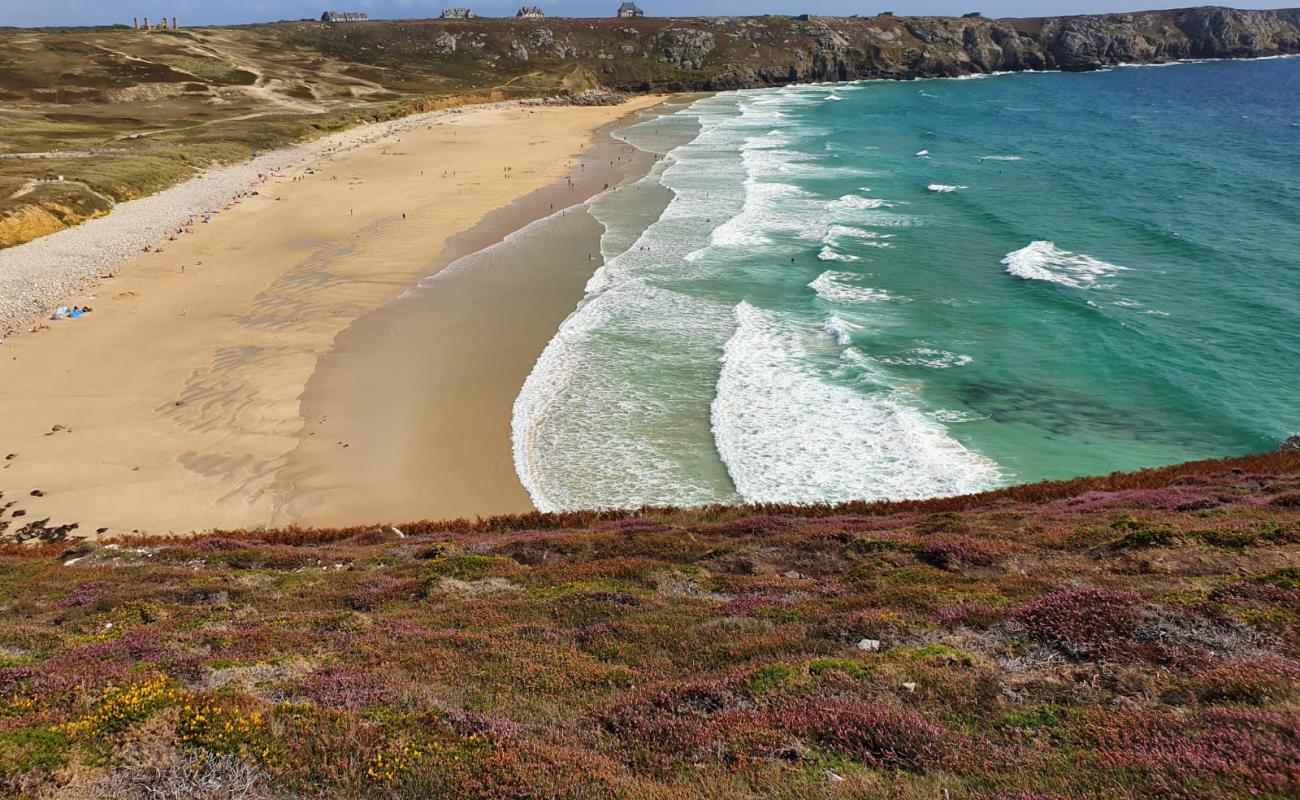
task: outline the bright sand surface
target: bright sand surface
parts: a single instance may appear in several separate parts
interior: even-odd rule
[[[48,517],[50,526],[78,522],[77,534],[186,531],[299,523],[339,524],[477,513],[477,497],[491,500],[484,512],[529,508],[509,465],[509,439],[486,446],[471,436],[420,435],[423,449],[437,447],[489,465],[474,470],[480,481],[455,492],[395,505],[363,484],[364,502],[338,500],[349,479],[335,452],[354,445],[304,413],[303,394],[321,358],[350,323],[389,302],[481,237],[500,236],[557,206],[580,201],[618,177],[603,166],[619,144],[593,145],[601,128],[660,101],[646,96],[617,107],[485,108],[465,111],[287,172],[245,201],[155,253],[143,254],[72,305],[92,305],[95,311],[83,319],[50,322],[48,330],[7,339],[0,351],[0,505],[11,529]],[[541,292],[528,307],[514,305],[502,328],[542,346],[581,295],[580,282],[572,292]],[[445,350],[471,374],[483,343],[456,344],[457,326],[449,323],[439,329]],[[491,292],[474,291],[449,312],[466,318],[495,314]],[[498,382],[494,393],[507,410],[500,424],[507,432],[514,388]],[[374,430],[393,439],[401,420],[376,419]],[[299,482],[319,497],[319,502],[294,497]],[[466,403],[478,403],[486,394],[467,392]],[[385,388],[369,385],[356,402]],[[333,465],[318,470],[312,454]],[[330,517],[330,501],[344,514]]]

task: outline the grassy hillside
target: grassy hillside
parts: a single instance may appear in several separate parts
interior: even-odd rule
[[[253,28],[138,32],[132,30],[0,31],[0,246],[13,245],[109,211],[114,203],[146,195],[186,179],[205,167],[245,159],[253,153],[313,137],[360,122],[384,119],[418,108],[487,99],[493,94],[431,75],[421,83],[402,78],[385,84],[388,72],[287,48],[274,25]],[[63,183],[41,180],[61,175]]]
[[[708,90],[875,77],[908,78],[1029,69],[1091,69],[1120,62],[1154,62],[1193,57],[1242,57],[1300,51],[1300,11],[1243,12],[1210,8],[1089,17],[1001,20],[878,16],[869,18],[507,19],[384,21],[332,25],[311,21],[238,27],[141,32],[125,28],[0,30],[0,247],[13,245],[104,213],[115,203],[148,194],[191,176],[197,170],[356,123],[435,106],[495,99],[561,95],[598,88],[630,92]],[[43,182],[41,178],[63,175],[64,182]]]
[[[971,498],[811,509],[764,508],[553,515],[343,531],[228,532],[186,539],[7,546],[0,562],[0,795],[36,798],[642,798],[1295,797],[1300,785],[1300,455],[1293,452],[1001,491]]]

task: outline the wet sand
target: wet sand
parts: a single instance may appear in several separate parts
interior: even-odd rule
[[[609,138],[606,130],[572,179],[574,184],[546,187],[490,215],[471,230],[454,239],[431,280],[348,327],[321,361],[302,400],[307,433],[282,474],[291,494],[275,522],[325,526],[527,512],[534,508],[515,474],[510,441],[512,404],[539,354],[581,297],[587,281],[600,264],[601,225],[576,201],[639,178],[653,165],[654,156]]]
[[[0,524],[10,533],[41,519],[54,526],[77,523],[79,534],[246,528],[295,522],[293,499],[302,440],[314,432],[301,412],[303,392],[337,335],[429,274],[450,240],[496,210],[556,182],[576,197],[563,181],[600,128],[659,100],[639,97],[622,107],[474,109],[313,163],[314,175],[296,168],[262,187],[259,193],[155,253],[142,254],[85,296],[69,298],[69,305],[93,305],[94,313],[80,319],[50,322],[47,330],[6,339],[0,353]]]

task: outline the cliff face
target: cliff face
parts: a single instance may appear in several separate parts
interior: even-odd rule
[[[1300,10],[1244,11],[1212,7],[1168,11],[1034,19],[1002,19],[875,16],[870,18],[792,17],[495,20],[390,22],[355,26],[286,25],[281,32],[292,44],[358,62],[442,73],[454,68],[457,77],[483,80],[552,73],[580,65],[602,86],[625,91],[670,90],[712,90],[777,85],[795,82],[934,77],[1016,70],[1089,70],[1124,62],[1154,63],[1193,58],[1252,57],[1300,52]]]
[[[708,42],[723,40],[712,63],[665,49],[669,62],[689,71],[711,73],[678,79],[683,85],[704,88],[734,88],[802,81],[940,77],[1001,71],[1042,70],[1087,71],[1121,63],[1156,63],[1195,58],[1239,58],[1300,52],[1300,11],[1242,11],[1220,8],[1200,8],[1180,11],[1020,20],[879,17],[868,19],[810,18],[779,26],[748,20],[718,19],[699,27],[672,29],[677,40],[690,41],[692,34],[708,35]],[[745,58],[736,44],[747,43],[752,53],[771,53],[767,58]],[[624,83],[621,88],[642,88]],[[740,57],[728,60],[739,49]]]

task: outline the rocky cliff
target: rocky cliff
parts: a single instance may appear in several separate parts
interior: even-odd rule
[[[1248,11],[1211,7],[1167,11],[1029,19],[902,17],[885,14],[869,18],[791,17],[648,18],[633,20],[558,19],[391,22],[358,27],[301,25],[287,33],[291,41],[342,58],[408,68],[455,67],[464,77],[484,69],[497,77],[580,66],[602,87],[626,91],[731,89],[813,81],[953,76],[1000,71],[1037,70],[1086,71],[1120,63],[1158,63],[1185,59],[1254,57],[1300,52],[1300,10]]]

